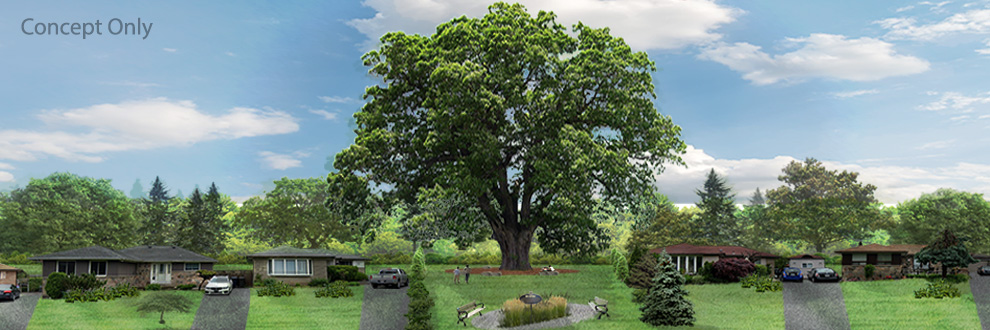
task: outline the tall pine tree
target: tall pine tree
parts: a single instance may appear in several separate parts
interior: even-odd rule
[[[140,240],[141,244],[152,245],[166,245],[171,244],[175,236],[175,229],[178,213],[178,200],[174,200],[168,195],[168,191],[164,183],[156,176],[148,195],[148,198],[143,201],[143,222],[140,233]]]
[[[705,239],[717,244],[737,245],[742,232],[735,215],[737,209],[734,203],[735,195],[731,193],[731,189],[723,178],[719,177],[712,168],[704,184],[703,190],[696,190],[696,194],[702,199],[696,204],[702,212],[696,219],[697,228],[701,239]]]
[[[627,285],[633,288],[642,289],[650,288],[652,285],[652,281],[656,274],[657,260],[658,259],[649,254],[642,257],[635,263],[633,268],[631,268],[629,277],[626,281]]]
[[[130,192],[130,197],[133,199],[140,199],[145,197],[145,194],[143,186],[141,183],[140,179],[136,179],[134,183]]]
[[[686,299],[688,291],[684,289],[685,279],[675,267],[665,249],[659,259],[656,269],[656,275],[652,280],[652,284],[647,295],[643,300],[644,304],[640,308],[642,313],[640,320],[645,323],[655,326],[693,326],[695,321],[692,303]]]
[[[230,229],[223,217],[226,212],[223,197],[219,192],[215,183],[211,183],[207,193],[204,198],[205,216],[203,226],[205,230],[199,238],[202,242],[203,253],[217,254],[224,250],[224,239],[226,234]]]

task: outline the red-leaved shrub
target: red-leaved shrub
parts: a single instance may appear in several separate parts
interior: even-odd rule
[[[748,260],[741,258],[724,258],[717,261],[713,266],[713,273],[715,277],[731,282],[738,282],[740,278],[747,276],[755,270],[754,264]]]

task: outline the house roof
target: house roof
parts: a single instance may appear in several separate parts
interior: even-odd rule
[[[920,251],[926,245],[900,244],[887,246],[878,244],[870,244],[868,245],[858,246],[842,250],[834,251],[838,253],[899,253],[897,252],[913,255]]]
[[[350,260],[369,260],[371,259],[355,255],[344,254],[324,249],[307,249],[288,246],[281,246],[269,250],[249,255],[247,257],[297,257],[320,258],[332,258]]]
[[[824,259],[824,258],[819,256],[808,254],[804,254],[800,255],[797,255],[789,257],[789,259]]]
[[[4,264],[0,264],[0,270],[15,270],[20,271],[20,269]]]
[[[135,262],[193,262],[216,263],[217,260],[203,256],[180,247],[170,246],[139,246],[116,251],[100,246],[92,246],[88,247],[58,252],[27,258],[31,260],[112,260]]]
[[[108,248],[94,245],[93,246],[57,252],[28,258],[30,260],[115,260],[130,260],[129,257]]]
[[[131,257],[130,260],[145,262],[189,262],[216,263],[217,260],[204,256],[180,247],[172,246],[155,246],[145,245],[119,250],[118,252]]]
[[[722,255],[723,253],[727,256],[737,256],[742,257],[750,255],[761,257],[775,258],[779,256],[743,247],[735,246],[698,246],[684,243],[682,244],[672,245],[667,247],[650,250],[651,253],[658,253],[665,249],[669,255]]]

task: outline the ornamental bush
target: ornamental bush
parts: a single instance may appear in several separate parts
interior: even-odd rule
[[[875,272],[876,267],[875,266],[871,264],[867,264],[864,268],[865,278],[868,279],[872,279],[873,276]]]
[[[152,283],[154,284],[150,284],[145,287],[145,290],[150,291],[156,291],[161,290],[161,286],[160,284]]]
[[[715,277],[728,282],[736,282],[740,279],[754,272],[755,268],[754,264],[748,260],[741,258],[724,258],[717,261],[713,266],[713,274]]]
[[[313,287],[323,287],[328,285],[331,283],[328,279],[320,278],[314,278],[316,279],[311,280],[308,286]]]
[[[919,299],[924,298],[934,298],[938,299],[947,298],[956,298],[961,296],[959,289],[947,281],[938,280],[940,281],[928,282],[926,287],[915,291],[915,298]]]
[[[765,292],[767,291],[774,292],[782,290],[782,284],[768,276],[763,276],[756,274],[751,274],[741,279],[740,282],[742,288],[754,288],[756,292]]]
[[[64,297],[64,293],[67,289],[66,286],[68,277],[65,273],[59,272],[52,272],[48,277],[45,287],[45,292],[50,298],[55,299],[60,299]]]
[[[768,267],[764,265],[755,265],[755,274],[756,274],[760,276],[766,276],[770,275]]]
[[[327,285],[326,285],[315,291],[315,296],[318,298],[328,297],[332,298],[349,297],[354,295],[350,288],[348,287],[348,283],[344,281],[336,281],[332,283]]]
[[[626,281],[627,285],[633,288],[642,289],[649,288],[652,284],[652,279],[655,275],[655,270],[657,262],[657,259],[651,256],[645,256],[640,258],[638,262],[630,269],[629,276]]]
[[[618,254],[614,262],[614,267],[616,276],[620,282],[624,282],[629,275],[629,269],[628,264],[626,259],[622,254]]]
[[[295,287],[284,283],[280,281],[274,281],[274,283],[271,283],[262,288],[257,290],[258,297],[268,296],[277,297],[287,296],[291,296],[295,295]]]
[[[44,282],[44,279],[39,277],[32,277],[28,279],[28,286],[29,292],[40,292]]]
[[[82,275],[69,275],[65,282],[65,286],[66,290],[79,290],[86,291],[101,288],[106,284],[106,280],[102,281],[97,279],[94,274],[87,273]]]
[[[364,274],[358,271],[358,267],[354,266],[346,265],[332,265],[327,267],[327,277],[328,283],[340,280],[349,281],[359,281],[364,280],[368,277]]]
[[[190,290],[196,287],[198,285],[194,284],[183,284],[176,287],[180,290]]]

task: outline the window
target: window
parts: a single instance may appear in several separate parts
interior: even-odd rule
[[[90,261],[90,267],[89,272],[96,276],[107,276],[107,261]]]
[[[201,267],[200,263],[185,263],[184,266],[184,270],[189,271],[197,271],[201,269]]]
[[[866,263],[867,257],[866,259],[866,254],[853,254],[852,257],[852,264],[855,265],[863,265]]]
[[[814,263],[802,263],[802,267],[800,268],[810,268],[814,267],[813,264]]]
[[[75,274],[75,262],[71,261],[58,261],[56,271],[68,274]]]
[[[269,259],[269,275],[312,275],[311,270],[311,261],[308,259]]]
[[[0,271],[0,279],[5,279],[6,277],[6,273],[8,273],[4,271]]]
[[[886,253],[881,253],[883,254],[878,254],[878,264],[885,264],[887,265],[891,264],[892,260],[892,254]]]
[[[352,261],[350,260],[338,260],[337,263],[337,265],[352,265]]]

